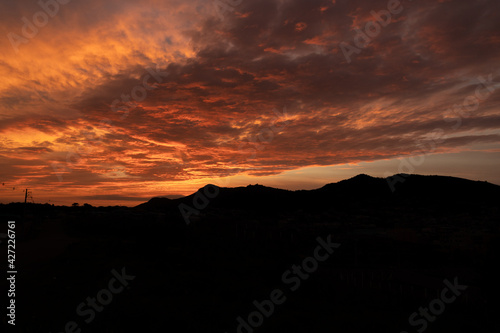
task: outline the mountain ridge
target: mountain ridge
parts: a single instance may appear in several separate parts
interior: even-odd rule
[[[322,202],[326,199],[335,199],[340,201],[351,200],[384,200],[416,198],[416,197],[433,199],[444,196],[448,199],[486,199],[492,196],[500,196],[500,186],[484,181],[477,181],[450,176],[430,175],[406,174],[400,173],[386,178],[370,176],[366,174],[362,174],[334,183],[329,183],[317,189],[305,190],[289,190],[265,186],[259,184],[235,187],[222,187],[212,184],[207,184],[188,196],[174,199],[155,197],[135,207],[145,209],[160,209],[178,205],[182,203],[188,204],[193,202],[196,196],[204,193],[209,188],[215,189],[218,193],[210,200],[217,205],[240,207],[245,206],[241,201],[248,200],[250,205],[259,204],[265,204],[267,199],[285,206],[292,204],[298,204],[302,201],[313,201]]]

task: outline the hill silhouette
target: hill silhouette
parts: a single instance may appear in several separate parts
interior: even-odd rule
[[[196,192],[180,199],[153,198],[147,202],[139,205],[135,208],[151,210],[175,209],[180,203],[192,204],[197,193],[203,194],[207,187],[216,188],[218,193],[210,202],[209,206],[213,208],[265,210],[293,210],[323,206],[342,208],[345,204],[360,203],[369,204],[378,203],[382,205],[407,202],[412,199],[414,203],[421,202],[431,203],[439,199],[439,204],[453,204],[462,203],[473,204],[479,202],[492,202],[500,198],[500,186],[485,182],[445,176],[431,176],[399,174],[386,178],[376,178],[362,173],[352,178],[329,184],[317,189],[292,191],[257,185],[249,185],[245,187],[225,188],[210,184],[201,188]],[[391,179],[399,180],[394,187],[394,192],[390,188]]]

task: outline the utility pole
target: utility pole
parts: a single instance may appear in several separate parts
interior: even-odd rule
[[[34,203],[33,196],[32,197],[32,192],[27,189],[25,191],[25,203],[24,201],[25,205],[30,199],[30,202]]]

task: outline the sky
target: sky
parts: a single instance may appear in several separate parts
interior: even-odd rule
[[[289,189],[312,189],[363,173],[383,178],[400,172],[448,175],[500,184],[500,2],[496,0],[205,0],[40,0],[1,1],[0,6],[0,202],[24,201],[24,189],[29,188],[35,202],[56,204],[135,205],[155,196],[187,195],[208,183],[229,187],[259,184]]]

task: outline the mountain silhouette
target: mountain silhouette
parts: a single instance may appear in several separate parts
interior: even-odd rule
[[[249,185],[245,187],[226,188],[210,184],[203,187],[193,194],[178,199],[154,198],[136,207],[147,210],[160,210],[176,208],[180,204],[192,205],[196,197],[204,197],[207,190],[219,193],[213,198],[209,198],[209,207],[222,209],[281,210],[293,210],[323,206],[330,207],[341,207],[346,204],[369,204],[378,203],[382,205],[398,203],[430,203],[437,201],[441,204],[450,204],[465,203],[470,205],[476,202],[493,202],[500,198],[500,186],[485,182],[445,176],[431,176],[400,174],[385,178],[372,177],[365,174],[361,174],[352,178],[329,184],[317,189],[292,191],[257,185]]]

